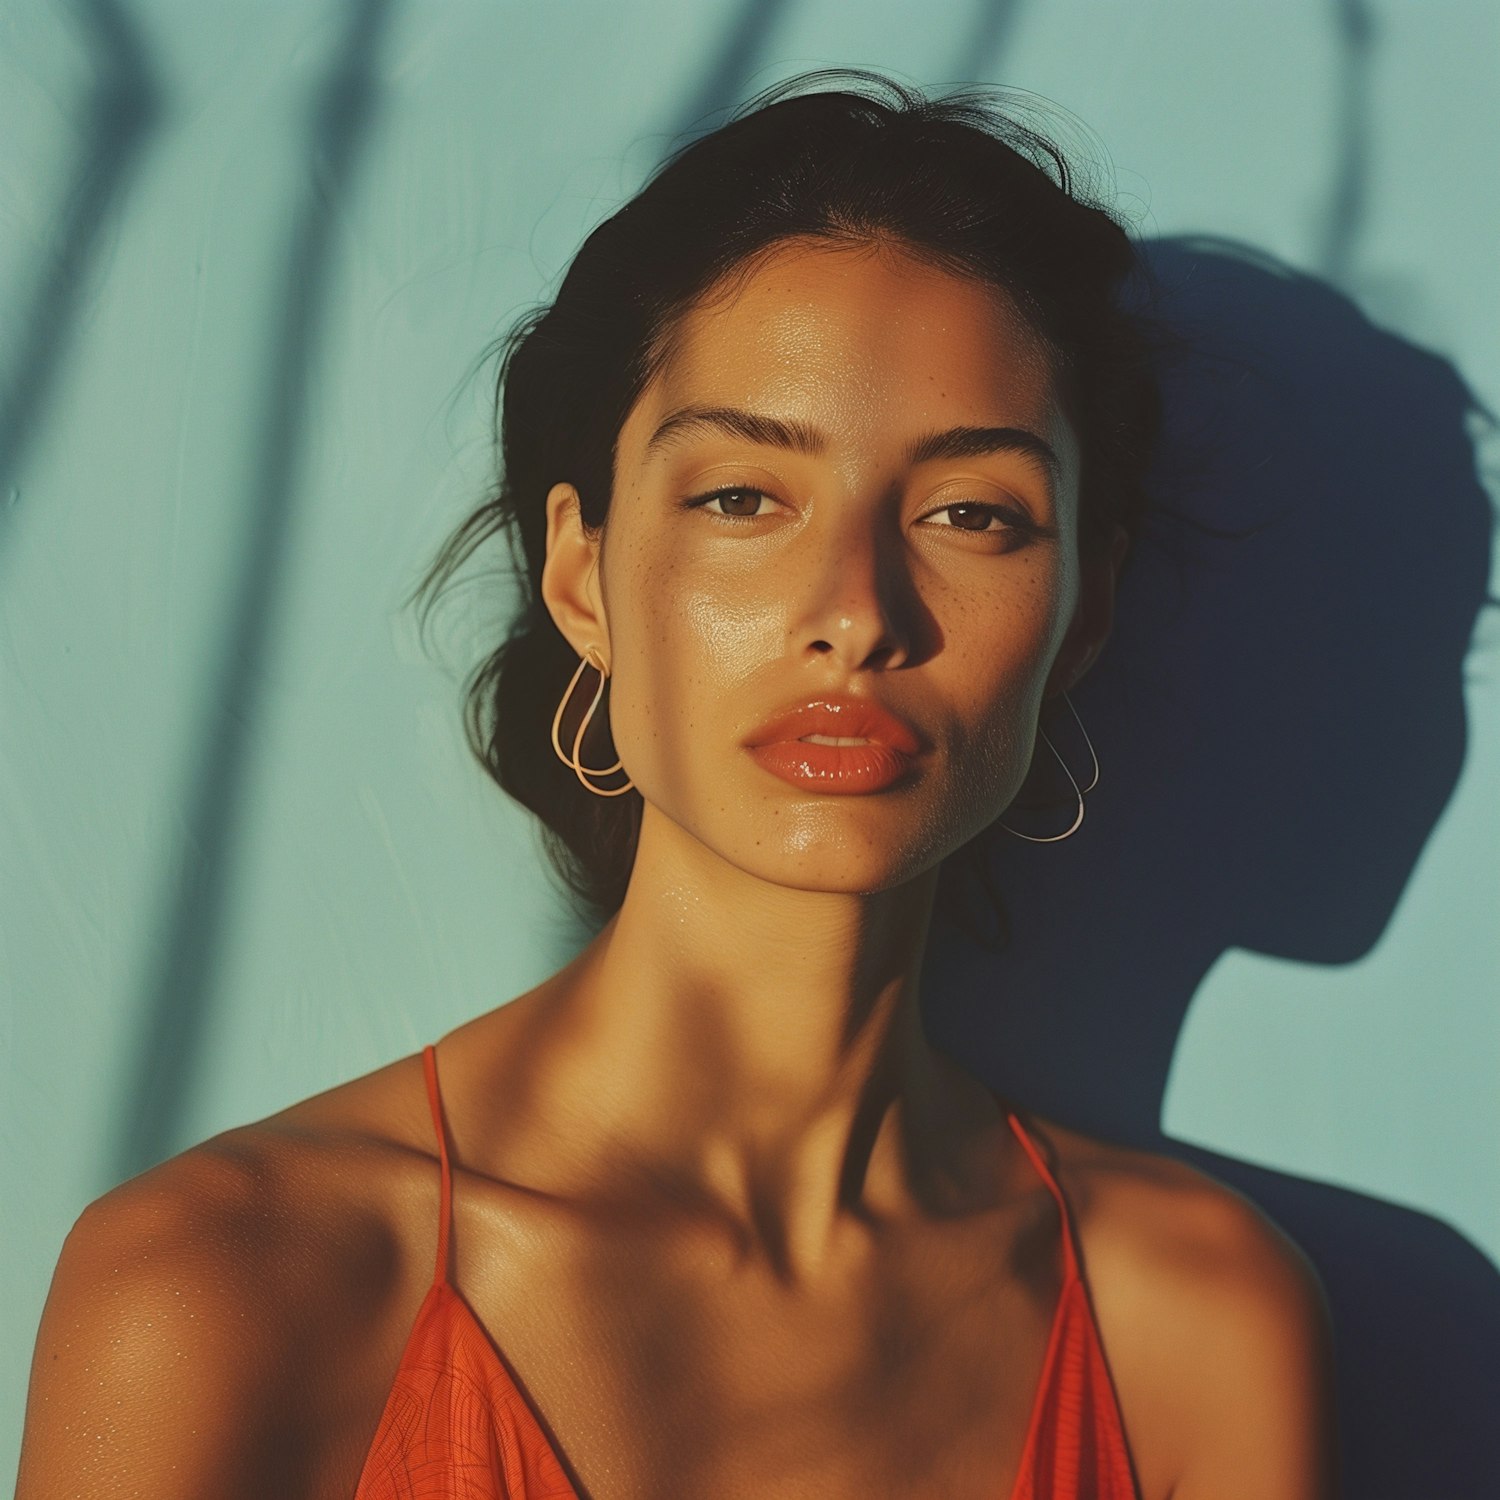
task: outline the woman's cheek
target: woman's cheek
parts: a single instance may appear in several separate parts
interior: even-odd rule
[[[674,589],[659,577],[629,596],[641,604],[629,620],[610,620],[616,660],[611,686],[611,727],[618,749],[635,779],[664,777],[664,784],[679,785],[713,760],[715,750],[736,743],[734,710],[744,706],[745,693],[736,690],[767,641],[764,622],[705,591]]]
[[[1035,608],[1009,608],[995,613],[981,636],[989,649],[969,652],[961,674],[968,683],[973,716],[967,723],[959,773],[962,784],[977,794],[982,787],[1000,799],[991,816],[1007,806],[1023,782],[1035,748],[1035,729],[1058,635],[1054,613],[1039,599]]]
[[[679,631],[692,638],[694,654],[706,670],[725,683],[747,676],[759,662],[785,652],[783,605],[779,609],[772,601],[722,589],[694,589],[672,601],[674,618],[665,627]]]

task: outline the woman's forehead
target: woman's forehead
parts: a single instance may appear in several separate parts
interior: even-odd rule
[[[664,416],[687,407],[706,405],[774,413],[859,442],[901,428],[924,429],[956,422],[1050,429],[1059,421],[1049,350],[1003,290],[932,266],[902,251],[798,245],[780,247],[706,297],[682,317],[653,380],[642,393],[620,438],[640,456]]]

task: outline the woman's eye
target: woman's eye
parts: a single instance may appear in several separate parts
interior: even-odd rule
[[[1019,510],[978,502],[956,502],[931,513],[927,519],[942,515],[953,517],[943,529],[963,530],[983,534],[997,534],[1008,529],[1028,533],[1036,529],[1030,517]],[[1000,524],[991,526],[992,520]]]
[[[725,487],[690,499],[684,502],[687,508],[707,507],[717,500],[721,508],[709,512],[729,520],[752,520],[762,518],[757,512],[759,501],[772,498],[764,492],[748,487]]]
[[[941,528],[986,535],[1000,535],[1007,532],[1032,535],[1042,531],[1029,515],[1019,509],[974,501],[953,503],[929,514],[927,521],[941,515],[950,519],[939,524]],[[709,508],[711,514],[733,521],[752,521],[762,519],[770,513],[761,509],[761,501],[773,502],[770,494],[751,487],[723,487],[683,502],[685,508]]]

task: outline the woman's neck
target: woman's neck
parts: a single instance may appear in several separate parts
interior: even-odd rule
[[[984,1089],[927,1044],[919,1009],[919,977],[937,870],[912,883],[869,895],[803,891],[769,884],[727,864],[667,819],[647,818],[629,890],[621,909],[560,978],[525,1050],[539,1069],[528,1091],[539,1108],[567,1119],[570,1148],[610,1173],[610,1180],[670,1194],[729,1220],[790,1277],[815,1274],[855,1223],[951,1211],[954,1197],[986,1192],[986,1185],[963,1182],[962,1141],[999,1113]]]

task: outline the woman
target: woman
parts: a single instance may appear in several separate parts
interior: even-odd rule
[[[544,822],[556,867],[605,925],[564,970],[414,1056],[203,1144],[119,1187],[85,1210],[63,1248],[39,1336],[20,1479],[21,1500],[64,1496],[746,1496],[1312,1500],[1334,1493],[1328,1328],[1315,1276],[1297,1250],[1247,1202],[1185,1165],[1092,1140],[1005,1101],[924,1039],[917,983],[942,863],[1009,811],[1042,739],[1076,790],[1076,807],[1050,826],[1003,817],[1024,838],[1071,836],[1097,769],[1066,696],[1106,643],[1116,580],[1139,524],[1155,410],[1143,331],[1116,307],[1133,250],[1109,213],[1075,198],[1057,152],[973,95],[932,102],[870,74],[822,72],[771,89],[725,127],[684,149],[583,245],[553,303],[514,330],[502,368],[501,484],[438,558],[429,587],[504,527],[524,578],[520,615],[472,688],[470,730],[491,774]]]

